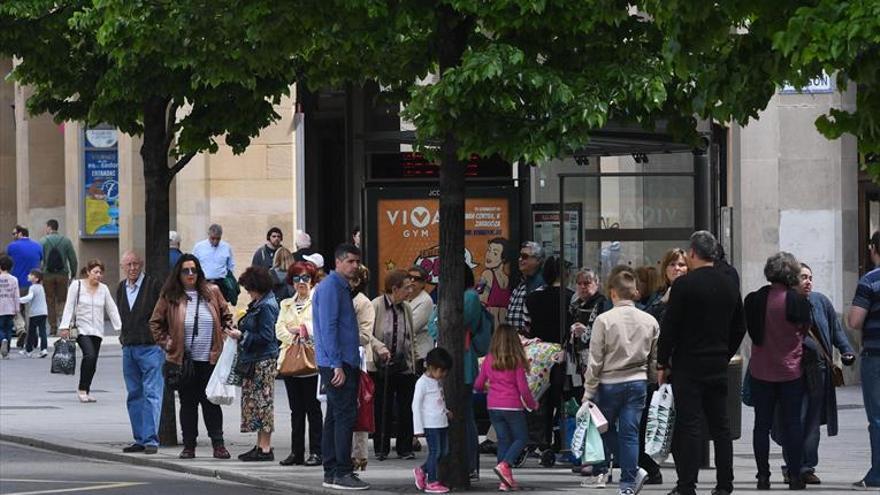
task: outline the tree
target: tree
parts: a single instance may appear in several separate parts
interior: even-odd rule
[[[297,36],[282,36],[277,43],[301,63],[303,81],[312,89],[374,80],[382,86],[388,97],[404,102],[403,115],[415,124],[419,148],[440,161],[440,237],[441,279],[439,300],[440,344],[450,350],[458,363],[463,358],[462,305],[464,262],[464,159],[472,154],[487,156],[496,154],[510,161],[541,162],[580,148],[593,132],[611,119],[639,123],[649,127],[662,116],[693,137],[696,122],[689,113],[669,111],[684,104],[669,95],[680,95],[683,82],[673,76],[662,53],[663,39],[655,23],[631,10],[628,2],[602,1],[496,0],[492,2],[462,0],[402,2],[370,0],[322,0],[275,7],[277,16],[296,26]],[[455,366],[446,382],[446,399],[453,412],[451,443],[458,451],[464,443],[463,407],[470,395],[464,383],[462,366]],[[448,468],[443,470],[443,479],[455,488],[469,485],[466,456],[450,456]]]
[[[0,54],[20,59],[11,76],[34,90],[26,105],[31,113],[51,113],[57,122],[80,121],[88,124],[107,123],[128,134],[144,136],[140,152],[144,163],[146,230],[146,269],[161,280],[168,272],[169,188],[174,177],[199,151],[216,152],[218,135],[239,154],[259,131],[279,117],[273,109],[295,78],[292,60],[277,59],[273,48],[260,41],[260,33],[249,32],[255,22],[271,33],[271,11],[250,6],[248,1],[220,1],[160,2],[141,0],[10,0],[0,3]],[[172,395],[170,415],[163,409],[162,443],[177,444]]]

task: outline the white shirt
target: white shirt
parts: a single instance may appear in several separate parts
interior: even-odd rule
[[[89,335],[104,338],[104,318],[106,314],[109,318],[113,327],[117,331],[121,329],[122,324],[117,307],[106,284],[100,283],[93,294],[87,288],[88,282],[84,280],[75,280],[70,283],[61,323],[59,329],[69,329],[75,312],[75,322],[79,335]],[[77,294],[79,294],[79,298],[77,302]]]
[[[434,308],[434,304],[429,293],[423,290],[413,300],[409,302],[413,315],[414,338],[416,349],[415,349],[417,357],[421,359],[425,358],[427,353],[434,347],[434,342],[427,331],[427,325]]]
[[[227,271],[234,272],[234,260],[230,245],[221,239],[216,247],[212,245],[208,239],[197,242],[194,246],[192,254],[198,258],[206,279],[210,280],[223,279],[226,275]]]
[[[416,383],[412,405],[413,417],[413,430],[414,434],[423,434],[425,428],[435,429],[436,428],[448,428],[447,409],[445,403],[442,387],[439,381],[430,377],[426,374],[423,374]]]
[[[144,274],[145,273],[141,272],[138,278],[133,285],[130,280],[126,279],[126,291],[129,309],[133,308],[144,279]]]
[[[29,316],[43,316],[48,314],[45,292],[42,284],[35,284],[30,284],[28,294],[20,298],[20,303],[25,304],[30,303]]]

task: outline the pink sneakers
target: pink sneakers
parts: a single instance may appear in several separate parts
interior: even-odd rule
[[[502,461],[493,468],[493,470],[499,478],[501,482],[511,488],[515,489],[516,483],[513,477],[510,465],[506,462]]]
[[[451,490],[447,487],[438,481],[428,483],[424,489],[425,493],[431,493],[442,494],[447,493]]]
[[[426,488],[426,474],[423,469],[419,466],[414,469],[413,472],[415,480],[415,485],[419,491],[424,491]]]

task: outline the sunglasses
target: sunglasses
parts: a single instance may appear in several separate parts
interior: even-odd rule
[[[181,273],[185,275],[197,275],[199,271],[195,268],[181,268]]]
[[[424,280],[423,279],[420,275],[414,275],[410,274],[408,277],[408,279],[415,282]]]
[[[535,256],[525,253],[520,253],[519,258],[521,260],[526,260]]]
[[[295,283],[308,283],[311,281],[311,277],[307,275],[296,275],[298,276],[293,276],[291,277],[291,281]]]

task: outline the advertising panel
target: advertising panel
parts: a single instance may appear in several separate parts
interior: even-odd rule
[[[83,192],[83,236],[95,238],[118,237],[119,233],[119,210],[118,155],[116,133],[116,129],[86,129],[84,143]]]

